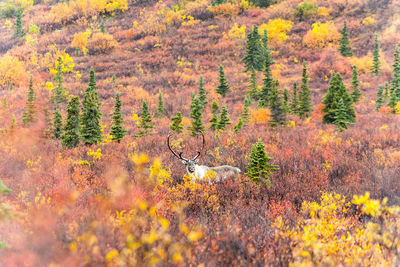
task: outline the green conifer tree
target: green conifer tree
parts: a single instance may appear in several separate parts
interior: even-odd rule
[[[181,112],[177,112],[176,116],[174,116],[171,118],[172,122],[170,126],[170,129],[175,132],[180,133],[182,133],[183,127],[182,121],[183,119]]]
[[[346,107],[342,98],[340,98],[338,102],[336,112],[334,116],[334,118],[333,125],[334,123],[337,127],[337,130],[340,131],[347,129],[347,125],[352,123],[353,122],[349,121]]]
[[[160,92],[159,91],[158,99],[158,103],[156,116],[160,118],[164,117],[165,115],[165,110],[162,97],[162,93]]]
[[[232,123],[228,115],[228,111],[225,105],[222,108],[219,120],[218,119],[218,124],[217,129],[220,130],[225,130],[227,125],[231,124]]]
[[[24,125],[28,125],[35,121],[36,108],[36,104],[35,106],[36,98],[35,93],[33,89],[33,78],[31,74],[30,79],[29,85],[28,96],[27,101],[25,106],[25,110],[22,117],[22,121]]]
[[[284,123],[286,119],[286,115],[283,107],[281,101],[278,89],[278,81],[277,83],[276,81],[274,86],[270,92],[269,99],[269,107],[271,111],[271,119],[268,123],[272,126],[276,126]]]
[[[289,103],[289,93],[287,88],[284,88],[283,95],[283,103],[282,105],[285,112],[285,113],[289,113],[290,112]]]
[[[344,21],[344,25],[341,33],[342,35],[341,39],[340,40],[340,45],[339,50],[342,55],[346,57],[349,57],[353,55],[348,36],[348,32],[346,24],[346,21]]]
[[[251,72],[248,89],[249,89],[250,96],[255,100],[258,100],[259,94],[260,94],[258,90],[257,78],[257,74],[255,69],[252,69]]]
[[[223,97],[225,97],[230,88],[228,83],[225,77],[224,70],[222,65],[220,65],[219,70],[219,84],[216,91],[218,93]]]
[[[201,100],[197,97],[194,97],[191,104],[191,109],[190,118],[192,118],[191,126],[187,128],[191,131],[191,136],[196,136],[199,131],[204,132],[205,129],[202,120],[202,113],[203,109],[201,104]]]
[[[344,103],[346,110],[347,118],[350,123],[355,123],[356,116],[355,111],[353,107],[353,100],[351,96],[347,91],[342,79],[342,76],[338,73],[333,73],[330,82],[327,94],[325,96],[322,102],[324,106],[322,110],[324,112],[323,119],[323,123],[330,123],[330,124],[334,123],[337,112],[339,100],[342,99]]]
[[[53,137],[56,139],[60,139],[62,135],[62,127],[63,129],[62,120],[62,116],[58,108],[56,108],[53,113],[52,131]]]
[[[263,34],[261,42],[261,47],[260,66],[259,70],[261,71],[263,70],[265,66],[264,65],[268,59],[271,65],[274,64],[274,60],[272,59],[271,52],[269,48],[269,40],[267,32],[267,30],[264,30],[264,34]]]
[[[389,84],[390,83],[386,82],[384,88],[384,97],[386,102],[388,100],[390,95],[389,92]]]
[[[9,91],[12,91],[14,86],[13,82],[11,81],[9,85]]]
[[[53,95],[54,101],[56,105],[65,101],[66,101],[66,98],[65,89],[63,85],[64,80],[63,75],[63,61],[61,57],[60,56],[57,60],[56,65],[56,73],[54,79],[57,85],[57,86],[53,88]]]
[[[379,55],[380,45],[378,39],[377,33],[375,33],[374,42],[373,57],[373,61],[372,70],[373,74],[378,75],[380,71],[380,64],[381,66],[380,59],[380,53]]]
[[[270,164],[272,158],[268,156],[265,150],[265,145],[261,142],[260,138],[257,143],[252,146],[251,152],[249,156],[249,163],[247,166],[247,171],[246,175],[255,183],[265,182],[269,187],[271,184],[269,178],[272,174],[273,171],[279,170],[279,166]]]
[[[380,108],[384,105],[385,101],[383,93],[384,88],[383,86],[379,86],[377,93],[376,108],[376,109],[378,112]]]
[[[290,110],[292,114],[298,114],[298,106],[299,108],[298,97],[297,92],[298,92],[297,88],[297,84],[295,81],[293,84],[293,88],[292,99],[290,105]]]
[[[199,83],[198,92],[199,98],[204,109],[208,103],[207,96],[206,92],[205,91],[203,79],[203,77],[201,74]]]
[[[351,88],[353,89],[352,94],[353,101],[355,104],[359,100],[361,96],[361,92],[359,88],[359,83],[357,67],[355,64],[353,67]]]
[[[300,89],[299,100],[299,104],[298,113],[300,117],[307,117],[311,114],[310,113],[312,110],[311,106],[311,102],[310,89],[308,85],[308,73],[306,63],[307,62],[303,61],[302,82]]]
[[[393,108],[394,112],[394,108],[400,100],[400,55],[399,48],[400,47],[396,46],[394,54],[393,71],[393,77],[391,81],[390,80],[391,85],[390,92],[390,100],[388,105]]]
[[[251,105],[251,101],[249,96],[245,96],[244,101],[243,110],[240,117],[242,118],[243,126],[247,126],[250,121],[251,117],[251,115],[249,111],[249,106]]]
[[[239,117],[238,122],[234,127],[234,131],[237,133],[238,132],[244,127],[244,123],[242,117]]]
[[[104,34],[105,32],[105,28],[104,21],[103,19],[100,25],[100,32]]]
[[[212,106],[212,114],[213,114],[211,119],[210,120],[210,126],[209,128],[214,131],[217,130],[218,124],[218,112],[219,108],[218,103],[214,100],[213,99]]]
[[[93,68],[91,68],[89,82],[88,86],[85,91],[84,99],[82,103],[82,109],[81,124],[80,135],[82,140],[85,145],[90,145],[98,143],[102,141],[100,120],[102,115],[99,108],[100,104],[98,100],[97,88],[96,87],[96,82]]]
[[[126,135],[127,131],[123,126],[124,121],[121,113],[121,109],[122,103],[120,99],[120,93],[117,93],[115,99],[115,105],[113,115],[113,121],[111,129],[111,133],[112,139],[113,141],[117,141],[119,143],[125,135]]]
[[[146,101],[143,100],[142,105],[142,111],[140,115],[140,118],[138,127],[140,130],[138,135],[135,136],[137,137],[144,136],[152,134],[150,131],[150,129],[155,128],[151,123],[152,121],[152,117],[149,111],[148,105],[147,105]]]
[[[64,126],[63,130],[63,134],[61,135],[62,141],[62,145],[66,148],[70,149],[77,146],[79,142],[80,117],[79,103],[79,99],[78,96],[73,96],[69,102],[67,106],[67,114],[66,123]]]
[[[271,67],[273,63],[273,60],[269,52],[265,55],[264,75],[263,84],[263,85],[259,99],[260,100],[259,105],[259,106],[263,107],[267,107],[268,106],[269,98],[270,91],[273,90],[274,84],[275,82],[272,76]]]
[[[18,37],[17,38],[25,36],[25,32],[22,25],[22,12],[23,11],[19,10],[16,15],[16,22],[15,26],[14,37]]]
[[[263,66],[261,50],[260,36],[258,32],[258,28],[255,24],[253,30],[249,32],[247,36],[246,45],[246,54],[242,60],[245,65],[245,71],[260,70],[262,70],[262,64]]]

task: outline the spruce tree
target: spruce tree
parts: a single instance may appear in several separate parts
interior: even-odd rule
[[[198,92],[199,98],[204,109],[208,103],[207,96],[206,92],[205,91],[203,79],[203,77],[201,74],[199,83]]]
[[[63,129],[62,120],[62,116],[58,108],[56,108],[53,113],[53,117],[52,128],[53,137],[56,139],[60,139],[62,135],[62,127]]]
[[[293,84],[293,88],[292,99],[290,105],[290,109],[292,114],[298,114],[298,109],[299,105],[298,101],[297,84],[295,81]]]
[[[255,100],[258,100],[259,95],[257,81],[257,74],[255,69],[252,69],[251,72],[248,89],[249,89],[250,96]]]
[[[348,124],[352,124],[353,123],[349,120],[346,107],[342,98],[340,98],[338,102],[336,112],[335,112],[333,124],[334,124],[337,126],[337,130],[340,131],[342,131],[346,129]]]
[[[164,117],[165,113],[165,110],[162,97],[162,93],[160,92],[159,91],[158,99],[158,103],[156,116],[160,118]]]
[[[65,89],[63,85],[64,80],[63,77],[63,61],[61,57],[60,56],[57,60],[56,65],[56,73],[54,79],[57,85],[54,89],[53,87],[53,93],[54,101],[56,105],[66,100]]]
[[[228,111],[225,105],[222,108],[219,120],[218,119],[218,124],[217,129],[220,130],[225,130],[227,125],[231,124],[232,123],[229,118],[228,113]]]
[[[384,88],[384,95],[385,101],[389,99],[390,94],[389,93],[389,84],[390,83],[386,82]]]
[[[22,121],[24,125],[28,125],[32,123],[35,119],[35,115],[36,111],[35,102],[36,98],[35,93],[33,89],[33,78],[31,74],[30,79],[29,85],[28,96],[27,101],[25,106],[25,110],[22,117]]]
[[[324,106],[322,110],[324,112],[323,119],[323,123],[334,123],[338,110],[338,103],[341,98],[346,109],[347,120],[351,123],[355,123],[356,114],[353,105],[353,100],[351,96],[347,91],[342,79],[342,76],[338,73],[333,73],[330,82],[327,94],[325,96],[322,102]]]
[[[25,32],[22,25],[22,12],[23,11],[19,10],[16,15],[16,21],[14,35],[16,37],[21,37],[25,36]]]
[[[120,93],[117,93],[115,99],[115,105],[113,115],[113,123],[111,128],[111,132],[112,140],[117,142],[120,143],[121,139],[126,135],[127,131],[123,126],[124,121],[121,112],[121,108],[122,104],[120,100]]]
[[[285,122],[286,118],[286,116],[285,111],[282,105],[278,89],[278,83],[276,82],[273,88],[270,93],[269,98],[269,105],[271,112],[271,117],[272,117],[269,123],[272,126],[276,126]]]
[[[239,117],[238,122],[234,127],[234,131],[237,133],[238,132],[244,127],[244,123],[242,117]]]
[[[217,130],[218,124],[218,112],[219,108],[218,103],[214,100],[213,99],[212,106],[212,117],[209,122],[210,122],[210,126],[209,128],[214,131]]]
[[[379,59],[380,57],[379,51],[380,49],[380,45],[378,39],[377,33],[375,33],[374,42],[373,57],[373,61],[372,70],[373,74],[378,75],[380,71],[380,66],[381,64]]]
[[[170,129],[175,132],[178,133],[182,133],[183,128],[182,121],[183,118],[181,112],[177,112],[176,116],[174,116],[171,118],[172,122],[171,126],[170,124]]]
[[[264,74],[263,85],[259,99],[260,101],[259,106],[264,106],[264,107],[268,106],[269,98],[270,91],[273,90],[274,84],[274,80],[272,76],[271,67],[273,63],[273,60],[270,54],[268,53],[265,57]]]
[[[248,125],[249,121],[250,123],[251,115],[249,111],[249,106],[251,105],[251,101],[249,96],[245,96],[244,100],[243,109],[243,110],[240,116],[241,116],[243,124],[243,127]]]
[[[91,68],[89,82],[88,86],[85,91],[84,98],[82,104],[81,127],[80,132],[81,138],[84,144],[89,145],[98,143],[102,141],[101,134],[101,128],[100,121],[102,114],[99,109],[100,105],[98,99],[95,76],[93,68]]]
[[[63,134],[61,135],[62,141],[62,145],[66,148],[70,149],[77,146],[79,142],[80,117],[79,103],[79,99],[78,96],[73,96],[69,102],[67,106],[67,114],[66,123],[63,129]]]
[[[140,130],[138,135],[136,135],[137,137],[144,136],[151,134],[150,129],[155,128],[153,127],[155,126],[151,125],[152,119],[152,117],[149,111],[148,105],[147,105],[146,101],[143,100],[142,105],[142,111],[140,115],[140,119],[139,122],[138,127]]]
[[[282,105],[285,112],[285,113],[289,113],[290,110],[289,105],[289,93],[287,88],[285,86],[283,93],[283,103]]]
[[[351,88],[353,89],[352,94],[353,101],[355,104],[359,100],[361,96],[361,92],[359,88],[359,83],[357,67],[355,64],[353,67]]]
[[[260,36],[258,32],[258,28],[255,24],[253,30],[249,32],[247,36],[246,45],[246,54],[242,60],[245,65],[245,71],[260,70],[258,71],[262,70],[262,64],[263,66],[261,50]]]
[[[260,72],[265,67],[264,65],[267,60],[269,60],[271,65],[274,64],[274,60],[272,59],[271,52],[269,48],[269,40],[267,32],[267,30],[264,30],[264,33],[262,37],[261,46],[263,47],[261,47],[260,66]]]
[[[249,156],[249,163],[247,166],[247,170],[246,174],[252,181],[256,183],[265,182],[269,187],[271,184],[269,178],[272,174],[273,171],[279,170],[279,166],[268,163],[273,159],[268,156],[265,150],[265,145],[261,142],[260,138],[257,143],[252,146],[251,152]]]
[[[225,77],[224,70],[222,65],[220,65],[219,70],[219,84],[216,91],[218,93],[224,98],[229,90],[229,85]]]
[[[103,19],[100,25],[100,32],[104,34],[105,32],[104,20]]]
[[[380,108],[384,105],[385,101],[383,93],[384,88],[383,86],[379,86],[377,93],[376,108],[376,109],[378,112]]]
[[[196,136],[198,132],[202,132],[205,130],[204,125],[202,121],[202,112],[203,110],[200,99],[198,97],[194,97],[191,104],[191,109],[190,118],[192,118],[191,126],[187,128],[191,131],[191,135],[193,136]]]
[[[400,47],[396,46],[394,54],[393,71],[393,77],[391,81],[390,80],[391,85],[390,92],[390,100],[388,105],[394,109],[394,108],[400,100],[400,55],[399,48]]]
[[[310,89],[307,83],[308,83],[308,73],[305,60],[304,62],[303,60],[302,82],[300,89],[299,98],[299,104],[298,113],[300,117],[307,117],[311,114],[310,113],[312,110],[311,106],[311,102]]]
[[[353,55],[348,36],[348,32],[346,24],[346,21],[344,21],[344,25],[341,33],[342,35],[340,42],[340,46],[339,50],[342,55],[346,57],[349,57]]]
[[[13,82],[11,81],[9,85],[9,91],[12,91],[14,86]]]

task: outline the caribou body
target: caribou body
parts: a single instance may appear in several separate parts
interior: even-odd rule
[[[239,168],[233,167],[228,165],[224,165],[215,167],[210,167],[203,165],[198,164],[199,160],[199,156],[200,156],[204,148],[205,144],[205,140],[204,136],[202,132],[200,132],[203,138],[202,147],[200,151],[198,151],[196,156],[192,159],[188,159],[183,157],[183,152],[177,153],[171,148],[170,143],[170,138],[171,134],[168,135],[167,142],[168,147],[173,154],[185,165],[187,173],[191,178],[192,176],[192,181],[207,181],[207,179],[210,184],[213,181],[219,182],[229,177],[236,178],[241,171]]]

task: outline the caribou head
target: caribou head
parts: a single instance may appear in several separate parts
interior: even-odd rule
[[[170,142],[171,132],[168,136],[167,140],[167,144],[169,149],[186,167],[187,174],[192,177],[192,181],[197,180],[195,179],[202,180],[208,178],[209,183],[211,183],[211,177],[218,182],[229,177],[237,177],[240,172],[240,168],[233,167],[228,165],[224,165],[216,167],[210,167],[203,165],[198,165],[199,159],[203,152],[205,145],[205,139],[204,135],[201,131],[202,141],[202,148],[199,150],[194,158],[190,159],[183,157],[183,152],[176,153],[170,146]]]

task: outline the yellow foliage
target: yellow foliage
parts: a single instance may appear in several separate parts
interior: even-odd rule
[[[250,124],[253,125],[260,125],[265,124],[269,121],[271,120],[271,113],[269,109],[265,108],[258,108],[260,109],[252,110],[251,111],[251,119]]]
[[[0,58],[0,86],[4,87],[8,87],[11,81],[14,85],[19,85],[22,81],[27,81],[27,74],[23,62],[18,59],[19,58],[14,57],[9,54],[7,54],[1,57]]]
[[[107,53],[111,51],[118,46],[118,44],[111,34],[98,32],[92,35],[92,36],[87,43],[87,47],[90,53],[92,54],[103,53]]]
[[[264,24],[260,25],[259,30],[259,34],[263,36],[266,29],[270,41],[274,44],[280,44],[284,42],[288,37],[287,33],[292,29],[293,23],[292,21],[278,18],[279,19],[275,19],[269,20],[268,24]]]
[[[231,3],[224,3],[224,4],[213,6],[208,7],[208,9],[215,13],[217,15],[230,16],[237,15],[239,14],[241,10],[240,10],[239,6],[236,5]]]
[[[24,10],[29,8],[33,6],[34,4],[34,0],[14,0],[15,5],[20,7],[20,8]]]
[[[310,48],[322,48],[326,47],[330,45],[336,45],[338,41],[340,38],[340,34],[334,24],[330,22],[323,23],[319,22],[312,24],[313,28],[312,29],[308,31],[306,35],[304,36],[303,41],[304,45],[305,45]]]
[[[355,56],[348,58],[349,61],[351,65],[356,65],[359,73],[362,74],[370,73],[371,71],[371,67],[373,62],[373,58],[371,54],[369,53],[368,55],[359,58]]]
[[[98,160],[101,159],[102,155],[100,147],[99,149],[96,150],[98,151],[95,151],[91,149],[89,149],[89,151],[87,153],[88,156],[92,156],[94,160]]]
[[[81,51],[86,55],[88,51],[87,47],[87,43],[89,38],[91,34],[92,33],[90,29],[87,29],[85,32],[75,33],[74,37],[71,44],[71,47],[76,48],[77,48]]]
[[[325,18],[328,18],[330,15],[331,9],[326,7],[318,7],[317,14],[318,12],[318,16]]]
[[[366,25],[370,25],[375,23],[376,22],[375,19],[370,16],[367,17],[362,20],[362,24]]]
[[[398,102],[394,108],[396,114],[400,114],[400,102]]]
[[[302,216],[293,229],[289,228],[279,216],[275,223],[276,234],[290,243],[293,259],[291,266],[390,266],[396,260],[391,251],[400,249],[400,245],[397,241],[399,237],[400,223],[399,219],[400,207],[396,206],[387,206],[387,198],[381,201],[369,199],[368,191],[364,196],[354,196],[352,204],[360,207],[363,214],[380,218],[376,221],[371,220],[363,225],[348,216],[349,207],[352,203],[345,201],[345,197],[338,194],[322,193],[320,203],[303,201],[301,210]]]

